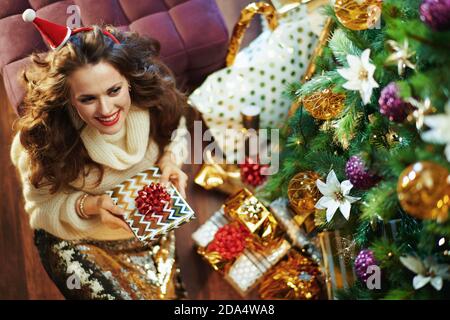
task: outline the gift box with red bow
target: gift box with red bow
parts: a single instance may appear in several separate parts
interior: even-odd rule
[[[154,240],[174,229],[189,221],[195,217],[194,212],[186,201],[180,194],[176,188],[171,184],[166,188],[159,184],[160,175],[159,168],[154,167],[144,171],[126,180],[107,192],[116,204],[125,210],[125,220],[135,235],[140,241],[147,242]]]

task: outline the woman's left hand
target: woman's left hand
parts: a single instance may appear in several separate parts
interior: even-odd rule
[[[186,198],[186,194],[185,190],[187,185],[188,176],[173,162],[169,159],[159,162],[159,166],[161,170],[161,176],[160,183],[165,186],[170,180],[173,184],[180,193],[183,198]]]

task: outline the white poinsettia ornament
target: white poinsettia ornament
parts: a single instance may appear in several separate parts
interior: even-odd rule
[[[364,104],[368,104],[370,102],[373,91],[373,89],[380,87],[373,77],[376,67],[370,63],[370,49],[367,49],[362,52],[361,57],[353,55],[347,55],[347,61],[350,68],[341,68],[336,70],[347,82],[343,86],[346,90],[359,91]]]
[[[447,280],[450,279],[449,266],[444,264],[439,264],[435,263],[432,259],[428,258],[423,261],[419,258],[414,256],[409,255],[407,256],[400,257],[400,260],[404,266],[413,272],[417,274],[413,279],[413,286],[415,290],[417,290],[423,287],[427,284],[430,283],[436,290],[440,291],[443,286],[443,279]]]
[[[320,180],[316,180],[316,184],[319,190],[323,195],[316,204],[315,207],[318,209],[326,209],[326,216],[327,222],[331,221],[338,208],[347,221],[350,215],[351,205],[353,203],[361,198],[349,196],[349,193],[353,186],[349,180],[346,180],[340,183],[336,176],[334,170],[331,170],[328,175],[325,183]]]
[[[446,104],[445,110],[446,112],[444,114],[430,115],[424,117],[424,122],[431,130],[422,133],[421,136],[423,140],[430,143],[441,144],[446,144],[445,153],[447,160],[450,161],[450,101]]]

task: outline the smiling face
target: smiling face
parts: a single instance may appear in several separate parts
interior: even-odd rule
[[[89,64],[78,69],[69,76],[68,81],[71,91],[71,103],[76,109],[79,115],[88,125],[96,128],[102,134],[114,134],[120,131],[124,124],[131,105],[131,101],[127,79],[120,74],[111,64],[104,62],[100,62],[94,65]]]

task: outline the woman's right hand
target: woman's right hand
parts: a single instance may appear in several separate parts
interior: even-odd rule
[[[131,232],[131,230],[127,223],[122,219],[125,213],[123,209],[115,204],[109,195],[104,194],[102,195],[88,195],[84,202],[84,213],[90,217],[99,216],[102,223],[113,229],[121,228],[127,231],[127,232]],[[77,204],[79,205],[80,198]]]

